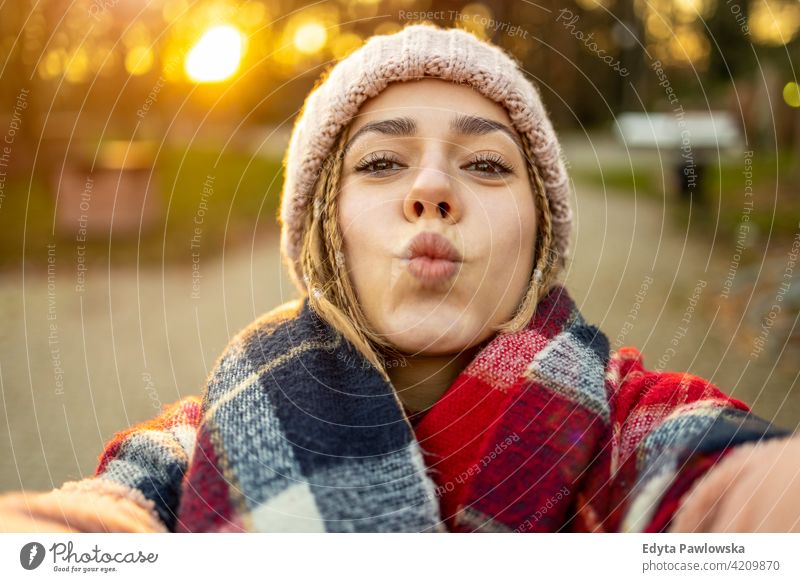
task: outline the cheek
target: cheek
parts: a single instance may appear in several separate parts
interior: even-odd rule
[[[343,250],[346,267],[356,291],[362,301],[370,301],[369,293],[371,289],[378,289],[372,282],[386,275],[381,271],[387,267],[386,254],[390,244],[385,238],[388,234],[386,230],[388,205],[381,206],[363,197],[352,195],[342,195],[339,207],[339,222],[344,244]]]
[[[388,223],[391,218],[392,206],[387,198],[375,192],[367,191],[356,184],[343,186],[339,201],[339,223],[344,240],[359,244],[379,242],[382,231],[382,225]]]
[[[358,249],[360,240],[364,235],[359,227],[360,213],[360,205],[356,203],[349,197],[342,197],[339,204],[339,227],[344,241],[346,258],[349,259],[353,249]]]
[[[497,201],[490,206],[485,207],[487,226],[484,232],[486,243],[491,249],[492,262],[497,261],[511,263],[524,260],[527,256],[532,260],[535,245],[537,228],[535,206],[530,194],[524,191]]]
[[[536,223],[535,206],[529,193],[522,193],[503,202],[486,209],[488,226],[484,231],[484,244],[488,250],[486,270],[486,280],[493,293],[502,292],[506,287],[515,294],[527,286],[533,266],[536,238]]]

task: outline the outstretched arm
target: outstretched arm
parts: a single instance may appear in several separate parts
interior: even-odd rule
[[[794,436],[738,445],[734,450],[698,480],[684,497],[669,529],[672,532],[800,532],[800,438]]]
[[[739,479],[735,487],[726,487],[739,476],[763,477],[765,472],[778,468],[771,459],[793,453],[796,467],[800,454],[796,445],[787,447],[789,432],[775,427],[752,413],[746,404],[725,394],[708,381],[693,375],[650,371],[644,368],[641,356],[635,349],[626,348],[617,353],[612,364],[619,376],[616,390],[609,396],[612,412],[611,501],[623,509],[619,529],[623,531],[672,531],[707,528],[711,531],[740,526],[745,532],[759,524],[751,521],[735,521],[729,510],[736,502],[748,505],[748,512],[762,513],[778,498],[756,500],[746,489],[756,483]],[[779,480],[773,475],[763,480],[762,485],[768,489]],[[773,531],[783,531],[776,521]],[[793,491],[796,496],[799,484],[796,480]]]
[[[17,492],[0,496],[0,531],[112,532],[161,532],[174,530],[183,476],[188,467],[201,414],[201,403],[198,397],[187,397],[168,406],[155,418],[138,424],[116,434],[104,447],[94,476],[71,482],[49,492]]]

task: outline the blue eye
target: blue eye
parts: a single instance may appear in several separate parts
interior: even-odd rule
[[[399,161],[385,154],[371,154],[355,166],[355,171],[375,175],[380,175],[384,173],[393,171],[404,167]]]

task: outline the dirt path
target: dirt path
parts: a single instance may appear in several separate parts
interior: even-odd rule
[[[0,281],[0,316],[5,328],[0,338],[0,459],[0,489],[45,489],[90,474],[104,442],[116,431],[153,416],[160,405],[200,391],[207,373],[229,337],[259,314],[296,295],[279,262],[277,233],[270,240],[260,241],[255,249],[241,248],[224,258],[202,260],[194,277],[191,269],[123,269],[89,265],[84,292],[76,292],[76,259],[53,250],[53,271],[29,271],[24,281],[17,275],[5,274]],[[794,392],[796,367],[781,360],[773,371],[776,357],[764,354],[754,359],[746,355],[752,345],[720,320],[725,301],[721,296],[731,249],[713,249],[688,237],[668,221],[659,202],[576,184],[574,257],[567,274],[567,284],[588,319],[606,332],[613,347],[628,343],[641,348],[650,367],[693,372],[712,379],[726,391],[752,404],[758,413],[793,429],[800,420],[800,405]],[[576,142],[568,148],[571,163],[597,163],[590,147]]]
[[[104,443],[114,432],[155,415],[160,405],[190,394],[199,394],[208,372],[230,336],[265,311],[296,296],[296,291],[280,268],[277,233],[270,239],[259,241],[257,249],[241,248],[228,257],[201,260],[198,270],[172,268],[162,272],[159,267],[114,269],[89,265],[84,292],[76,293],[75,257],[55,254],[55,271],[49,296],[48,275],[42,268],[28,274],[23,285],[20,277],[4,275],[0,283],[0,316],[5,328],[0,339],[0,378],[2,393],[0,420],[0,456],[4,464],[0,476],[0,490],[23,487],[40,489],[91,473]]]

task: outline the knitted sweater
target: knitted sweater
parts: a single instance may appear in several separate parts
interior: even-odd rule
[[[520,332],[494,337],[477,355],[434,406],[411,427],[392,386],[349,343],[314,312],[307,298],[289,302],[263,316],[234,337],[214,367],[202,398],[187,397],[166,408],[158,417],[120,432],[104,447],[95,476],[84,481],[126,487],[172,531],[664,531],[690,485],[738,444],[788,434],[750,413],[746,404],[729,397],[707,381],[691,375],[648,371],[637,350],[628,347],[611,354],[604,334],[586,323],[564,289],[558,286],[541,301],[531,322]]]

